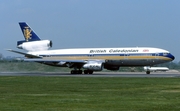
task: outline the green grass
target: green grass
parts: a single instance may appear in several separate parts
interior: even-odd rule
[[[70,72],[70,70],[73,70],[67,67],[57,67],[49,66],[47,65],[34,62],[20,62],[14,61],[10,62],[6,61],[2,62],[4,61],[0,61],[0,72]],[[142,67],[120,67],[120,70],[119,71],[124,72],[139,72],[144,71]],[[106,70],[104,69],[103,71],[107,72],[107,71],[109,72],[110,70]],[[113,71],[113,72],[117,72],[117,71]]]
[[[33,77],[26,76],[22,77],[0,77],[0,111],[111,111],[160,111],[179,111],[180,107],[180,78],[109,78],[97,77],[99,78],[89,77],[86,78],[82,77]]]
[[[69,68],[57,67],[50,66],[34,62],[0,62],[0,72],[69,72],[70,70]]]

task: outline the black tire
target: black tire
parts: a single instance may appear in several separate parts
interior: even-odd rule
[[[146,74],[150,74],[150,71],[146,71]]]
[[[88,74],[88,70],[84,70],[84,74]]]
[[[74,70],[71,70],[71,74],[74,74]]]
[[[91,70],[89,70],[89,74],[93,74],[93,71]]]
[[[82,74],[82,70],[80,70],[79,69],[78,74]]]

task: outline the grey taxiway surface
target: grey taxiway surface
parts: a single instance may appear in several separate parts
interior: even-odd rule
[[[49,76],[66,77],[178,77],[176,78],[180,77],[180,72],[153,72],[150,74],[145,74],[145,72],[96,72],[93,74],[71,74],[68,72],[0,72],[0,76],[47,76],[45,77]]]

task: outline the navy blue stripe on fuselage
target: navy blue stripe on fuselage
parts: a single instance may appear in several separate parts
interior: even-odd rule
[[[169,58],[173,58],[173,56],[169,53],[144,53],[134,54],[130,54],[126,53],[128,54],[51,54],[47,55],[49,54],[43,55],[45,54],[41,55],[38,55],[44,57],[50,56],[48,57],[69,57],[72,56],[70,57],[77,56],[82,56],[91,57],[106,56],[160,56]]]

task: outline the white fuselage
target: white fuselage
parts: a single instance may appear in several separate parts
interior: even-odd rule
[[[90,60],[100,60],[105,61],[105,64],[109,65],[128,66],[151,66],[157,64],[166,62],[171,61],[174,59],[174,56],[169,53],[168,51],[161,49],[157,48],[141,47],[131,47],[129,48],[88,48],[70,49],[63,49],[53,50],[39,51],[29,52],[29,54],[40,56],[47,60]]]

